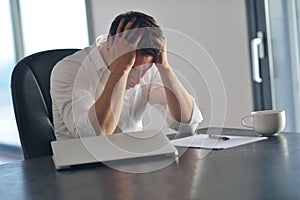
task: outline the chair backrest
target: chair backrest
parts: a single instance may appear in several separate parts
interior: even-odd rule
[[[55,140],[53,125],[52,108],[52,102],[50,94],[50,78],[52,70],[56,63],[65,57],[78,51],[78,49],[59,49],[55,50],[50,50],[36,53],[25,58],[18,62],[12,73],[11,84],[11,88],[14,110],[19,133],[24,156],[25,159],[29,159],[42,156],[51,155],[52,153],[50,142]]]

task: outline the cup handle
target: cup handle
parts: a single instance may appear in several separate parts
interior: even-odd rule
[[[246,127],[251,128],[253,128],[252,125],[249,125],[245,123],[245,119],[249,118],[253,118],[252,117],[251,115],[248,115],[244,117],[241,119],[241,124]]]

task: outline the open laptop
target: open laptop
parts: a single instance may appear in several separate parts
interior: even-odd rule
[[[148,131],[125,133],[121,133],[105,136],[97,136],[66,140],[52,141],[51,145],[53,153],[53,159],[56,169],[60,169],[67,168],[72,166],[102,162],[118,161],[128,159],[141,158],[153,156],[159,156],[163,155],[170,156],[177,156],[179,151],[171,144],[169,140],[162,132],[155,130],[146,130]]]

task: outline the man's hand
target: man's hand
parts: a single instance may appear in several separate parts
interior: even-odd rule
[[[116,33],[116,35],[112,36],[113,35],[109,34],[109,39],[108,44],[110,60],[109,65],[111,72],[119,75],[123,75],[125,73],[129,73],[129,72],[134,64],[136,58],[136,54],[137,46],[142,36],[142,31],[138,30],[138,28],[134,29],[130,29],[136,19],[134,19],[125,24],[125,18],[122,18],[118,26]],[[121,32],[121,30],[124,25],[125,27],[123,32]]]
[[[170,66],[168,62],[167,55],[167,44],[166,39],[157,39],[157,42],[163,47],[161,53],[155,58],[155,62],[156,66],[160,69],[162,68],[166,69],[170,68]]]

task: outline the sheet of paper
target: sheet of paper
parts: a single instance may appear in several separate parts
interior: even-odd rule
[[[171,140],[172,144],[176,146],[183,147],[194,147],[198,148],[217,149],[225,149],[242,145],[250,143],[267,139],[269,137],[257,137],[239,136],[235,136],[223,135],[221,136],[225,136],[229,138],[229,140],[226,140],[211,138],[206,134],[198,134],[200,135],[196,135],[178,139]]]

